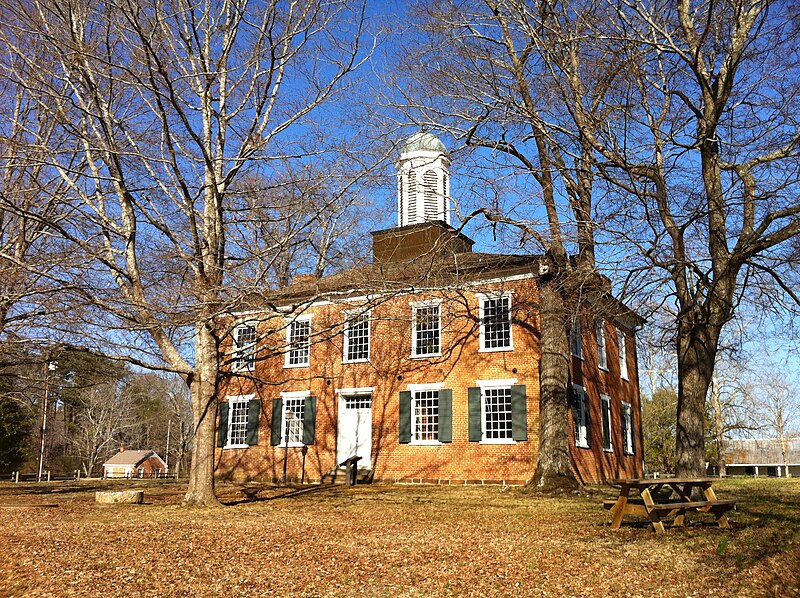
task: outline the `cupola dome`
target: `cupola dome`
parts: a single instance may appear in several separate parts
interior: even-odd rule
[[[426,131],[419,131],[407,139],[402,146],[400,151],[401,155],[420,151],[441,153],[446,154],[446,147],[442,141],[432,134]]]

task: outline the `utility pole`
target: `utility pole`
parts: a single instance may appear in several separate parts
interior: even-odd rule
[[[171,418],[168,421],[168,426],[166,439],[165,458],[165,474],[169,474],[169,458],[170,440],[171,422]]]
[[[56,369],[56,364],[48,359],[43,363],[44,371],[44,386],[43,397],[41,407],[40,445],[38,464],[38,470],[37,481],[41,483],[42,479],[45,454],[47,421],[48,398],[48,379],[49,371]]]

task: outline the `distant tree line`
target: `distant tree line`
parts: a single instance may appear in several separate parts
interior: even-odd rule
[[[189,398],[184,384],[173,376],[133,371],[130,365],[82,350],[51,348],[39,352],[25,352],[4,356],[7,365],[0,369],[0,474],[12,471],[37,472],[40,453],[43,457],[43,470],[65,475],[79,469],[83,477],[102,474],[102,463],[122,448],[155,450],[167,462],[172,473],[187,472],[192,432]],[[46,423],[43,448],[41,430],[43,419]]]

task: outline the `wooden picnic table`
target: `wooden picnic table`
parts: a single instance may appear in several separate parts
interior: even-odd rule
[[[664,533],[664,520],[674,518],[673,525],[678,526],[683,525],[685,515],[688,510],[712,513],[721,528],[730,528],[726,513],[735,507],[736,501],[732,499],[718,500],[712,486],[714,478],[635,478],[613,480],[612,483],[620,486],[619,497],[615,500],[604,501],[604,506],[612,512],[612,529],[619,529],[625,515],[635,515],[648,517],[657,533]],[[693,500],[692,495],[695,489],[702,491],[705,500]],[[640,495],[640,501],[630,496],[631,490],[637,491]],[[669,494],[661,492],[666,488],[670,490]]]

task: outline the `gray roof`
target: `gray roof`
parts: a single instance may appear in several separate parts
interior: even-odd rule
[[[400,149],[401,154],[419,151],[430,151],[445,154],[447,150],[443,142],[432,134],[426,131],[418,131],[409,137],[403,144]]]
[[[726,451],[726,460],[729,465],[741,464],[746,465],[783,465],[780,442],[777,438],[741,439],[729,441]],[[788,464],[800,464],[800,435],[787,438],[786,447],[786,459]]]
[[[108,465],[127,466],[137,466],[151,456],[155,456],[161,459],[153,450],[123,450],[114,455],[103,464],[104,466]]]

